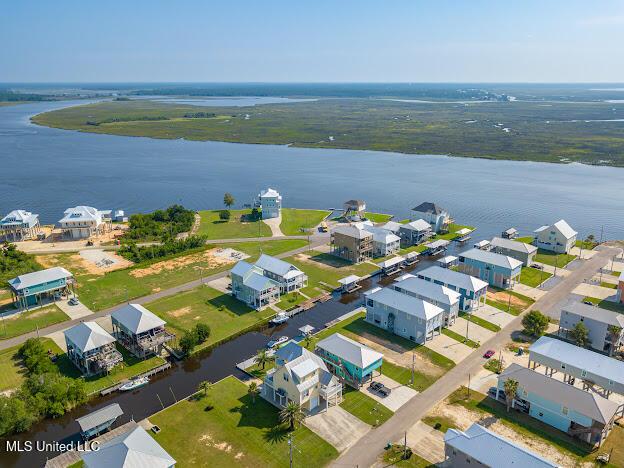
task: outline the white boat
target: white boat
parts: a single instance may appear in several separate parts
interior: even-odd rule
[[[284,312],[279,312],[270,322],[275,325],[281,324],[286,322],[290,317]]]
[[[272,340],[267,343],[267,348],[274,348],[279,346],[282,344],[287,342],[290,338],[286,336],[282,336],[280,337]]]
[[[140,377],[142,378],[133,379],[119,387],[119,391],[128,391],[136,389],[148,384],[149,382],[149,378],[147,377]]]

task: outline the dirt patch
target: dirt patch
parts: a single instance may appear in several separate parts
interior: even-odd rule
[[[232,446],[226,442],[222,442],[216,443],[210,435],[205,434],[200,437],[199,442],[204,444],[205,446],[212,447],[225,452],[229,454],[232,450]],[[239,453],[235,456],[238,457]]]
[[[49,268],[59,266],[66,268],[75,275],[84,274],[96,275],[101,276],[110,271],[126,268],[132,265],[133,263],[113,252],[107,252],[107,256],[115,259],[116,263],[103,268],[84,258],[78,253],[69,255],[69,257],[65,257],[68,261],[61,261],[60,255],[68,255],[64,254],[57,255],[53,254],[43,255],[38,255],[35,257],[37,262],[45,268]]]
[[[332,271],[336,270],[347,269],[349,265],[345,265],[344,261],[337,258],[333,260],[330,255],[323,255],[323,261],[314,260],[312,256],[304,253],[300,253],[293,257],[298,261],[312,265],[322,269],[332,270]]]
[[[179,257],[174,259],[158,262],[144,268],[138,268],[131,271],[130,275],[136,278],[141,278],[147,276],[156,275],[164,271],[170,271],[192,265],[196,263],[201,263],[201,265],[196,265],[194,268],[199,270],[200,266],[205,269],[211,269],[230,264],[235,263],[236,259],[226,258],[215,255],[216,249],[211,249],[198,253]]]
[[[189,306],[179,309],[177,309],[171,312],[169,312],[169,316],[170,315],[177,318],[177,317],[181,317],[187,315],[192,312],[192,308]]]
[[[497,302],[508,304],[510,299],[510,294],[500,291],[488,291],[487,296],[491,299]],[[527,302],[511,294],[511,304],[520,307],[524,307],[528,305]]]

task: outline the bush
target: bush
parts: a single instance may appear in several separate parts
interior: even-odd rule
[[[6,242],[0,246],[0,284],[4,283],[8,280],[14,277],[41,269],[41,266],[36,262],[35,257],[17,249],[15,245]]]
[[[35,338],[30,338],[21,346],[18,353],[29,372],[33,374],[40,374],[53,371],[55,367],[48,355],[43,345],[39,339]]]
[[[193,226],[195,218],[195,212],[187,209],[180,205],[173,205],[165,210],[157,210],[152,213],[146,214],[135,214],[129,217],[129,228],[124,235],[123,238],[127,240],[147,240],[160,239],[162,240],[174,238],[177,234],[190,231]]]
[[[522,324],[524,328],[524,331],[526,334],[538,337],[543,335],[548,327],[549,321],[548,317],[543,314],[537,310],[532,310],[522,318]]]
[[[200,344],[206,341],[210,335],[211,330],[209,326],[209,325],[202,323],[198,323],[194,328],[194,332],[197,338],[198,342],[198,344]]]
[[[179,341],[179,345],[184,354],[189,355],[193,352],[194,348],[199,344],[199,340],[197,334],[195,330],[186,331],[182,337]]]
[[[231,218],[231,214],[229,210],[220,210],[219,215],[220,220],[227,221]]]
[[[176,240],[170,239],[158,245],[142,246],[140,247],[133,243],[122,246],[117,252],[123,257],[136,263],[139,263],[163,257],[202,247],[205,245],[206,240],[205,236],[190,236],[185,239],[180,239]]]

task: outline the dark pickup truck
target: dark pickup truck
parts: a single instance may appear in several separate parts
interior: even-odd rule
[[[388,388],[383,385],[383,384],[379,382],[374,381],[369,385],[369,389],[379,394],[383,397],[386,397],[390,395],[391,391],[392,390]]]

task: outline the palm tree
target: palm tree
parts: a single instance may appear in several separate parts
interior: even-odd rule
[[[226,193],[225,192],[223,201],[225,206],[229,209],[235,202],[235,200],[232,194],[228,193]]]
[[[621,335],[622,329],[623,328],[615,325],[609,325],[608,330],[609,336],[611,341],[611,345],[609,354],[612,355],[615,350],[619,347],[619,342]]]
[[[504,392],[506,397],[507,411],[508,413],[510,409],[513,401],[516,395],[518,387],[518,381],[511,379],[507,379],[504,384]]]
[[[304,419],[305,415],[301,407],[297,402],[291,401],[280,411],[279,416],[280,422],[289,424],[289,430],[294,430],[296,424],[300,424]]]
[[[252,401],[255,405],[255,399],[259,392],[259,390],[256,382],[251,382],[248,387],[248,394],[252,397]]]
[[[310,346],[311,342],[311,336],[308,334],[307,333],[304,340],[305,347],[307,350]]]
[[[254,363],[261,366],[264,371],[266,365],[271,359],[266,349],[261,349],[257,351],[257,355],[254,358]]]
[[[206,380],[202,381],[198,384],[198,391],[203,391],[204,395],[204,397],[207,396],[208,391],[212,385],[212,384],[210,381]]]

